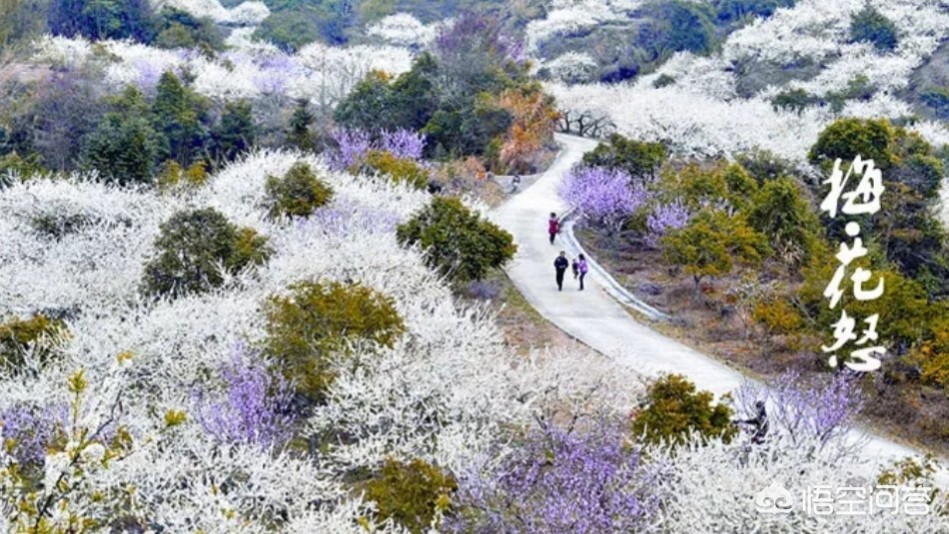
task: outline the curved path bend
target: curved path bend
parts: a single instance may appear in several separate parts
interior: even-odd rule
[[[553,261],[560,250],[566,250],[571,258],[577,253],[571,240],[559,235],[552,246],[547,235],[547,221],[550,212],[563,213],[568,209],[557,193],[557,189],[567,171],[582,158],[583,154],[595,147],[596,141],[558,134],[561,152],[551,167],[533,184],[492,211],[489,218],[513,234],[519,250],[506,269],[508,275],[527,300],[541,315],[571,336],[642,375],[654,377],[662,373],[677,373],[685,375],[700,388],[720,395],[736,389],[747,380],[740,372],[638,322],[610,295],[615,293],[614,283],[602,269],[594,268],[587,275],[585,291],[581,293],[568,270],[563,292],[557,290],[554,277]],[[863,454],[882,463],[919,454],[916,450],[882,437],[870,434]],[[944,471],[936,478],[941,486],[949,486],[949,476]]]

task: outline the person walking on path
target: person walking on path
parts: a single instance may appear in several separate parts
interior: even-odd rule
[[[580,272],[580,291],[583,291],[583,280],[587,275],[587,271],[589,271],[590,267],[587,263],[586,255],[580,254],[580,261],[577,262],[577,268]]]
[[[582,291],[584,290],[584,279],[588,271],[588,265],[586,260],[584,254],[579,254],[579,260],[577,264],[577,268],[579,272],[579,290]]]
[[[558,290],[562,291],[565,272],[569,266],[569,262],[566,256],[566,251],[561,251],[559,256],[555,259],[554,264],[556,275],[556,281],[558,286]]]
[[[554,240],[556,235],[559,231],[560,222],[556,215],[556,213],[552,212],[548,221],[548,230],[550,242],[552,244],[554,244]]]
[[[571,265],[575,281],[578,278],[579,274],[579,266],[578,259],[574,258]]]

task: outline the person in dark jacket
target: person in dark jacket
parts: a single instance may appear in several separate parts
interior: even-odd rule
[[[572,270],[574,277],[574,279],[577,279],[579,275],[579,264],[577,258],[573,259],[571,264]]]
[[[755,444],[762,444],[764,441],[769,429],[769,425],[768,418],[764,401],[759,400],[754,404],[757,412],[755,417],[751,419],[735,421],[738,423],[752,425],[754,428],[754,432],[751,438],[751,442]]]
[[[556,281],[558,286],[558,290],[562,291],[565,272],[569,266],[569,262],[566,256],[566,251],[561,251],[559,256],[555,259],[554,264],[556,275]]]
[[[555,213],[552,212],[548,221],[548,230],[550,242],[553,245],[555,237],[559,231],[560,222]]]

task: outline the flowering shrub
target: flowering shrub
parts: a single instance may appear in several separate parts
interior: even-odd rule
[[[330,163],[335,170],[351,169],[355,166],[365,162],[369,155],[375,153],[388,153],[392,158],[414,163],[421,160],[425,144],[425,135],[404,129],[398,129],[393,131],[383,130],[379,132],[375,142],[369,133],[361,130],[337,129],[333,135],[336,147],[331,153]]]
[[[677,199],[670,203],[659,203],[646,218],[647,233],[645,237],[645,241],[647,245],[653,248],[659,248],[662,238],[671,230],[675,230],[683,228],[689,221],[691,213],[681,200]]]
[[[517,353],[510,348],[490,314],[455,299],[451,285],[426,265],[422,251],[400,246],[395,229],[432,200],[429,194],[366,177],[330,171],[322,157],[294,152],[257,151],[243,157],[210,175],[205,185],[182,194],[164,194],[84,180],[80,176],[11,184],[0,195],[0,317],[29,317],[37,309],[55,310],[69,321],[70,341],[55,362],[26,377],[0,373],[0,414],[44,400],[36,413],[70,404],[72,397],[62,386],[65,376],[85,366],[87,383],[78,430],[91,435],[116,406],[115,436],[123,424],[134,441],[133,453],[111,459],[106,467],[83,461],[68,470],[68,507],[59,500],[43,517],[66,531],[70,512],[96,519],[105,530],[165,529],[170,532],[328,532],[345,534],[405,532],[400,526],[379,522],[372,506],[346,482],[355,474],[376,472],[388,457],[422,460],[452,474],[489,448],[503,456],[510,450],[497,438],[533,424],[535,417],[552,417],[560,413],[627,412],[638,391],[628,368],[572,349]],[[286,378],[284,366],[267,354],[270,297],[294,298],[287,288],[303,279],[351,287],[351,281],[390,297],[405,330],[388,346],[353,340],[332,354],[331,381],[322,394],[322,402],[294,414],[294,432],[311,439],[318,462],[296,447],[266,447],[244,440],[221,442],[201,425],[199,405],[220,404],[228,414],[230,385],[220,371],[231,368],[235,345],[242,340],[265,354],[263,360],[241,359],[250,368],[266,367],[273,385]],[[196,207],[211,206],[233,224],[268,236],[271,258],[253,271],[232,272],[218,290],[192,293],[175,299],[143,299],[136,289],[164,222]],[[270,220],[266,207],[266,176],[281,176],[302,160],[336,192],[332,201],[309,217],[287,222]],[[101,223],[85,225],[55,242],[39,234],[26,222],[46,213],[82,213]],[[20,500],[3,491],[0,531],[17,530]],[[43,463],[57,477],[66,464],[57,433]],[[112,376],[115,354],[134,349],[129,371]],[[12,474],[6,449],[0,449],[0,477]],[[153,416],[173,411],[174,432]],[[324,299],[329,318],[343,299]],[[36,523],[36,515],[22,519],[25,531]],[[189,398],[197,385],[206,403]],[[288,333],[301,338],[305,330],[287,328]]]
[[[154,244],[158,253],[145,267],[143,286],[146,294],[178,296],[188,293],[208,290],[223,284],[225,273],[235,273],[247,267],[264,263],[272,252],[266,245],[266,238],[259,236],[252,228],[239,228],[230,223],[222,214],[210,208],[178,212],[161,225],[161,233]]]
[[[566,430],[552,425],[533,430],[519,443],[517,449],[496,466],[480,466],[471,469],[461,476],[454,516],[448,519],[448,530],[454,532],[500,532],[527,533],[565,532],[591,534],[601,532],[643,532],[653,530],[658,519],[658,500],[651,488],[651,474],[639,452],[626,438],[614,420],[595,420],[590,430]]]
[[[612,233],[618,232],[624,221],[646,202],[647,193],[642,186],[633,184],[630,175],[623,170],[600,167],[580,167],[567,174],[561,186],[560,193],[570,207],[576,210],[579,215],[605,227]]]
[[[332,199],[333,190],[315,175],[309,165],[302,162],[298,162],[280,178],[273,176],[268,176],[265,187],[270,206],[269,215],[274,218],[281,217],[308,217],[317,209],[325,205]]]
[[[796,447],[805,442],[816,443],[823,446],[833,443],[838,446],[847,441],[847,435],[855,425],[857,417],[863,409],[864,399],[859,384],[860,377],[847,371],[830,376],[807,379],[796,371],[788,371],[766,385],[748,383],[736,391],[734,397],[737,411],[744,417],[753,417],[755,413],[754,404],[758,401],[765,401],[768,407],[770,439],[787,440],[790,447]]]
[[[33,467],[42,467],[46,457],[47,449],[52,443],[57,431],[61,433],[66,424],[68,411],[66,406],[47,406],[43,407],[25,404],[18,404],[10,407],[1,412],[3,446],[15,459],[18,464],[26,468]]]
[[[290,415],[290,390],[281,376],[274,377],[265,365],[250,360],[239,348],[230,363],[221,370],[226,393],[223,399],[209,402],[204,399],[205,391],[197,391],[196,416],[203,430],[220,442],[227,443],[245,443],[265,447],[284,445],[289,437],[292,419]]]
[[[341,170],[349,168],[360,161],[372,148],[372,144],[369,133],[358,130],[339,129],[334,132],[334,137],[337,147],[335,151],[331,153],[330,165],[336,170]]]
[[[380,142],[377,144],[380,150],[390,153],[396,158],[417,161],[421,159],[426,142],[425,135],[405,129],[398,129],[393,131],[384,130],[380,134]]]

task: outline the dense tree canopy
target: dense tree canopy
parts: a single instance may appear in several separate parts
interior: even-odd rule
[[[492,269],[500,267],[512,258],[517,248],[510,233],[489,221],[484,220],[466,207],[457,198],[435,197],[432,202],[408,221],[398,227],[398,240],[405,245],[419,245],[426,253],[426,262],[441,273],[458,282],[467,282],[481,279]]]

